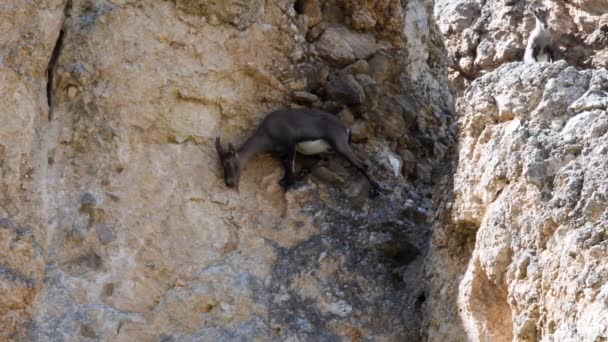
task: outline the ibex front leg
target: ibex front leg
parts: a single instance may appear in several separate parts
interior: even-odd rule
[[[285,172],[283,179],[282,178],[279,183],[286,191],[294,182],[294,169],[296,150],[296,143],[291,143],[287,146],[287,150],[285,155],[282,159],[283,164]]]

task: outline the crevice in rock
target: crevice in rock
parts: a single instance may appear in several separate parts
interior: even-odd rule
[[[63,31],[63,27],[60,31],[58,38],[56,42],[46,71],[47,75],[46,93],[48,108],[48,119],[50,122],[53,118],[53,103],[52,101],[54,76],[56,63],[60,53],[63,43],[64,29]]]
[[[63,47],[63,42],[65,30],[65,25],[66,19],[72,6],[72,0],[67,0],[64,8],[62,26],[59,33],[58,37],[53,48],[49,62],[47,66],[46,73],[47,82],[46,87],[46,95],[48,107],[48,119],[50,122],[53,118],[53,103],[52,99],[54,88],[53,90],[54,77],[56,66],[57,61]]]

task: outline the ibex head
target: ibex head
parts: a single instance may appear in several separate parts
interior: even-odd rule
[[[220,138],[216,136],[215,145],[216,149],[223,167],[224,177],[225,184],[229,187],[238,189],[239,185],[240,173],[240,165],[239,161],[238,154],[235,149],[231,143],[228,144],[228,149],[225,151],[221,145]]]
[[[548,18],[549,14],[549,11],[543,8],[537,7],[537,6],[530,3],[527,7],[528,11],[532,13],[542,24],[545,27],[547,27]]]

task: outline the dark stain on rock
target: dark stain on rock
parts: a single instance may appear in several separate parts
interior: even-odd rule
[[[100,271],[103,266],[103,260],[96,252],[90,252],[74,258],[66,263],[63,268],[70,274],[74,276],[80,276],[92,271]]]

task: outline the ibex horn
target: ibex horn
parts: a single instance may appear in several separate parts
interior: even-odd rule
[[[225,155],[225,151],[223,149],[221,145],[220,138],[221,137],[216,137],[215,144],[216,149],[219,156],[222,157]]]

